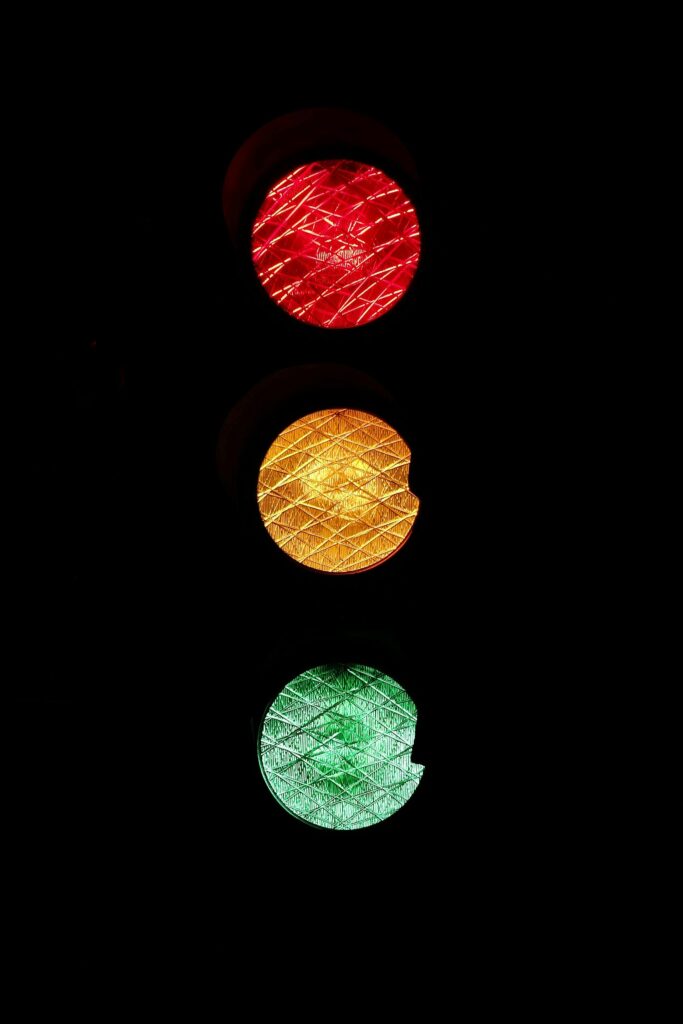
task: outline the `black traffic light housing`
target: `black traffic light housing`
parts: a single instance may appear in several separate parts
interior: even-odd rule
[[[16,734],[23,857],[48,950],[73,949],[89,963],[131,947],[138,962],[190,957],[244,933],[271,908],[273,864],[308,864],[325,854],[330,839],[279,812],[258,775],[252,732],[261,702],[243,698],[254,666],[264,658],[261,621],[271,622],[279,592],[260,587],[251,544],[231,545],[234,510],[215,469],[216,439],[231,408],[260,381],[279,369],[328,362],[366,372],[390,393],[412,450],[411,483],[422,504],[411,542],[381,569],[339,582],[297,573],[327,599],[326,583],[367,587],[399,608],[406,684],[420,704],[426,773],[413,809],[359,836],[384,874],[367,887],[395,889],[407,871],[416,899],[392,919],[426,942],[431,934],[425,907],[452,920],[453,894],[491,910],[540,876],[553,894],[574,876],[552,870],[557,849],[577,850],[576,829],[588,800],[591,748],[606,699],[589,657],[578,667],[575,653],[591,617],[591,572],[578,576],[595,498],[580,476],[587,430],[584,388],[598,379],[614,327],[626,252],[618,119],[591,95],[581,119],[570,116],[577,101],[573,81],[568,92],[479,91],[456,122],[461,160],[451,163],[453,98],[375,99],[364,89],[337,89],[331,104],[349,103],[394,127],[419,162],[426,245],[413,289],[392,312],[361,331],[330,332],[322,351],[315,331],[285,316],[254,286],[244,289],[225,229],[220,196],[226,166],[246,136],[279,111],[247,97],[228,111],[222,96],[199,119],[196,106],[163,105],[151,127],[146,110],[87,122],[66,106],[59,121],[67,189],[53,189],[56,223],[79,241],[55,315],[54,336],[42,338],[28,419],[32,470],[20,604],[29,609],[21,670],[28,694]],[[256,672],[266,702],[281,674],[267,664]],[[261,553],[281,579],[284,558],[264,536]],[[245,788],[234,784],[234,765],[246,766]],[[297,105],[284,91],[281,111]],[[288,645],[278,626],[276,651]],[[419,696],[419,679],[435,684]]]

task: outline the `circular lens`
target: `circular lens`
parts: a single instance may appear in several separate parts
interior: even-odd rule
[[[270,189],[254,223],[252,234],[252,255],[257,274],[270,297],[290,315],[317,327],[346,328],[367,324],[391,309],[405,293],[416,271],[420,250],[420,232],[415,208],[398,184],[377,168],[350,160],[324,160],[297,168]]]
[[[424,767],[411,762],[417,716],[416,706],[405,690],[393,679],[377,669],[359,664],[321,666],[302,673],[285,686],[266,712],[257,745],[262,772],[275,798],[294,816],[319,827],[342,830],[362,829],[388,818],[407,802],[419,783]]]
[[[283,551],[300,563],[325,572],[346,573],[369,569],[391,557],[409,537],[420,503],[408,488],[410,449],[397,432],[380,418],[358,410],[328,409],[302,417],[279,434],[267,452],[259,473],[257,498],[261,517],[271,537]]]

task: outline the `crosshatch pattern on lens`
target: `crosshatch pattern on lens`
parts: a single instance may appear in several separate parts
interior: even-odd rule
[[[406,541],[418,512],[419,500],[409,489],[410,448],[392,427],[377,417],[358,410],[330,409],[305,415],[280,433],[267,452],[259,474],[257,497],[260,514],[269,534],[283,551],[300,563],[317,570],[334,573],[350,573],[370,569],[393,555]]]
[[[289,314],[309,324],[326,328],[347,328],[367,324],[391,309],[407,290],[416,271],[420,252],[420,229],[414,206],[397,183],[377,168],[351,160],[324,160],[297,168],[277,183],[268,193],[254,223],[252,235],[252,257],[259,279],[272,299]]]
[[[376,668],[356,664],[320,666],[302,673],[286,685],[267,711],[259,737],[259,756],[262,772],[274,796],[292,815],[319,827],[341,830],[361,829],[391,817],[412,796],[422,776],[423,766],[411,762],[417,716],[415,704],[400,684]]]

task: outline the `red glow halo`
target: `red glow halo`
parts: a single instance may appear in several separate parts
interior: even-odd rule
[[[376,167],[350,160],[323,160],[294,169],[271,188],[254,222],[252,233],[252,256],[259,279],[271,298],[289,314],[307,323],[324,328],[347,328],[369,323],[392,308],[406,292],[416,271],[420,252],[419,222],[413,205],[398,184]]]

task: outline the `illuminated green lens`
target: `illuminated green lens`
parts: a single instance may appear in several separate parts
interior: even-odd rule
[[[390,677],[376,669],[360,665],[327,665],[306,671],[287,684],[268,709],[259,736],[259,758],[264,777],[277,800],[293,815],[319,827],[348,830],[363,828],[386,819],[407,802],[418,785],[424,768],[411,761],[417,715],[415,704],[403,688]]]

